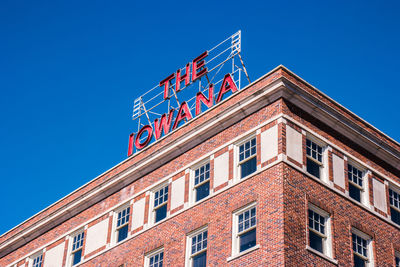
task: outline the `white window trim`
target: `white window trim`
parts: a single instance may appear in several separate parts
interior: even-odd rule
[[[327,184],[331,184],[329,182],[329,178],[327,170],[328,170],[328,163],[329,165],[328,158],[328,151],[329,147],[326,143],[319,139],[308,133],[306,135],[306,140],[308,139],[313,142],[320,146],[322,149],[322,162],[320,162],[311,157],[307,155],[306,151],[304,151],[306,158],[308,158],[319,165],[320,167],[320,178],[318,178],[307,172],[307,166],[305,166],[305,171],[310,175],[316,178],[317,179],[319,179]]]
[[[212,173],[211,166],[211,161],[209,157],[208,157],[190,168],[189,171],[190,180],[189,178],[189,189],[190,187],[189,194],[189,202],[190,204],[194,204],[197,203],[196,200],[195,179],[195,170],[208,163],[210,164],[210,178],[207,180],[201,183],[200,184],[200,185],[206,182],[211,180],[211,171]],[[201,201],[207,198],[213,194],[213,187],[212,189],[211,184],[210,182],[209,196],[201,200],[199,201]]]
[[[331,215],[327,212],[318,207],[313,204],[309,203],[307,208],[317,213],[325,218],[325,236],[323,239],[323,254],[331,259],[333,259],[332,238],[331,219]],[[310,231],[317,232],[315,231],[310,229],[309,224],[309,220],[308,209],[307,211],[307,218],[306,222],[307,236],[307,246],[309,246],[309,231]],[[318,233],[316,233],[320,235],[322,234]]]
[[[150,258],[155,255],[161,252],[164,252],[164,248],[165,247],[161,247],[159,248],[158,248],[145,254],[144,265],[145,267],[149,267],[150,265]],[[165,257],[165,253],[164,253],[163,260],[163,266],[165,265],[164,263]]]
[[[68,246],[67,259],[66,266],[70,266],[71,267],[73,263],[72,256],[73,258],[73,252],[75,251],[72,251],[73,244],[73,240],[75,236],[85,231],[85,230],[86,229],[82,228],[69,235],[68,240]],[[82,253],[81,262],[85,261],[84,260],[83,245],[82,246]],[[85,234],[84,236],[84,240],[86,238]]]
[[[123,210],[129,207],[130,207],[130,212],[132,211],[132,207],[130,204],[132,203],[125,203],[120,207],[113,211],[113,215],[112,230],[112,237],[111,244],[118,244],[118,240],[117,242],[118,237],[118,233],[119,229],[126,225],[128,225],[128,230],[129,228],[129,224],[131,223],[131,217],[130,215],[129,219],[126,224],[117,228],[118,213]],[[129,238],[131,234],[129,230],[128,231],[127,239]]]
[[[374,266],[374,257],[372,243],[372,238],[368,235],[361,231],[355,228],[351,228],[351,233],[353,233],[366,240],[367,240],[367,246],[368,246],[367,250],[368,256],[366,264],[367,267],[371,267]],[[351,236],[351,248],[353,260],[354,262],[354,256],[353,256],[355,252],[353,250],[353,241]],[[364,256],[357,253],[360,257],[365,259],[365,257]]]
[[[240,254],[244,254],[248,251],[246,250],[246,251],[239,252],[240,246],[239,244],[240,240],[238,230],[238,220],[239,214],[240,214],[254,207],[256,207],[256,224],[255,226],[245,230],[249,231],[253,229],[257,229],[258,223],[258,219],[259,215],[258,213],[257,202],[253,202],[233,212],[232,221],[232,246],[231,257],[234,257]],[[256,248],[258,245],[258,240],[259,240],[256,236],[256,242],[257,240]],[[254,248],[250,248],[249,250],[253,249]]]
[[[352,160],[353,159],[348,159],[347,162],[347,164],[349,164],[361,171],[362,173],[363,186],[361,188],[361,203],[366,206],[369,207],[369,178],[368,176],[369,172],[366,168]],[[361,187],[348,179],[348,173],[344,174],[347,176],[348,183],[352,183],[355,186],[359,188]]]
[[[41,250],[40,251],[35,253],[30,256],[29,255],[28,261],[28,265],[29,267],[33,267],[33,262],[35,258],[41,255],[42,255],[42,262],[41,266],[43,267],[44,257],[44,251],[43,249]]]
[[[193,231],[187,235],[186,242],[185,263],[185,267],[191,267],[192,265],[192,257],[193,259],[191,252],[192,238],[197,235],[207,230],[208,232],[208,225],[206,225],[202,227],[194,231]],[[196,252],[195,255],[199,255],[198,254],[208,250],[208,241],[209,239],[207,234],[207,248],[202,250],[200,251],[202,252]]]
[[[167,210],[167,213],[166,218],[158,222],[155,222],[155,206],[154,208],[155,193],[161,189],[168,186],[169,187],[171,183],[172,179],[172,178],[157,186],[150,191],[150,206],[149,218],[148,222],[150,226],[152,226],[164,221],[170,217],[170,211]],[[168,198],[164,205],[168,205],[168,202],[171,197],[170,187],[169,189],[168,187]],[[159,204],[158,208],[160,206]]]
[[[251,133],[253,134],[248,135],[235,143],[234,144],[234,157],[233,161],[234,167],[234,181],[237,182],[241,180],[246,179],[252,175],[252,174],[242,178],[240,175],[241,171],[241,164],[257,156],[259,152],[257,146],[258,145],[257,140],[257,136],[256,132]],[[256,140],[256,154],[244,160],[240,161],[239,160],[239,154],[240,152],[239,147],[243,144],[253,139],[254,137]],[[260,166],[257,164],[256,172],[260,170]]]
[[[390,189],[391,190],[395,192],[400,195],[400,189],[394,185],[392,184],[391,184],[388,186],[388,190]],[[400,212],[400,208],[398,208],[390,204],[390,200],[389,198],[388,206],[395,209],[396,210]],[[389,194],[389,190],[388,192],[387,190],[388,194]]]

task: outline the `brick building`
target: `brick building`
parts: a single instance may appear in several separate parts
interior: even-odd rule
[[[280,66],[152,144],[11,230],[0,237],[0,266],[24,267],[53,266],[162,266],[221,266],[399,266],[400,236],[400,144],[358,117],[285,68]]]

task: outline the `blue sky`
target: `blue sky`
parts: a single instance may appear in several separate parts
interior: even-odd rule
[[[204,51],[238,30],[242,30],[242,53],[250,76],[253,81],[281,63],[334,99],[399,142],[400,128],[398,116],[399,85],[395,82],[399,76],[400,48],[399,1],[158,1],[39,1],[3,0],[0,4],[0,120],[0,167],[2,215],[0,233],[5,232],[126,158],[128,136],[134,129],[131,114],[133,99]]]

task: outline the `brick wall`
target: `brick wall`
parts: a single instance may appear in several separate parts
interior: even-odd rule
[[[312,266],[330,266],[334,263],[307,250],[307,210],[309,202],[332,214],[333,258],[342,266],[349,266],[352,260],[350,227],[356,227],[373,237],[374,257],[377,266],[393,266],[394,249],[399,249],[400,237],[399,227],[390,223],[388,212],[375,211],[373,187],[369,188],[371,207],[364,207],[355,203],[348,198],[347,178],[345,178],[346,189],[334,185],[333,154],[347,163],[347,158],[355,158],[374,172],[368,175],[368,182],[375,178],[384,183],[387,191],[389,181],[385,177],[400,184],[399,172],[384,161],[286,100],[278,99],[215,135],[152,172],[129,184],[117,192],[107,197],[0,259],[0,266],[8,266],[13,263],[27,267],[26,258],[40,250],[47,250],[64,243],[63,264],[68,261],[69,236],[77,230],[90,228],[103,222],[102,226],[108,224],[106,243],[85,255],[83,266],[143,266],[145,254],[163,245],[166,266],[184,266],[187,234],[207,224],[209,239],[207,256],[209,266],[298,266],[299,262]],[[233,103],[284,77],[336,108],[355,121],[351,114],[320,94],[282,68],[277,70],[192,122],[185,125],[172,134],[98,178],[84,187],[0,238],[1,243],[74,199],[78,198],[98,185],[134,165],[137,161],[150,155],[159,149],[217,115]],[[232,212],[254,201],[257,203],[257,237],[259,248],[241,257],[230,260],[232,245]],[[170,211],[170,197],[168,207],[172,217],[154,226],[148,220],[151,212],[150,194],[152,187],[162,182],[168,183],[171,195],[171,182],[184,181],[183,204]],[[327,184],[316,180],[305,173],[305,144],[306,134],[312,134],[324,139],[329,147],[326,170]],[[240,182],[235,176],[236,165],[234,144],[249,133],[257,137],[257,159],[258,173]],[[190,189],[188,168],[203,158],[210,159],[212,196],[193,207],[188,196]],[[127,203],[131,206],[131,218],[133,207],[144,207],[142,226],[136,229],[129,228],[130,238],[115,246],[113,242],[113,211],[121,205]],[[225,182],[214,188],[214,180],[215,158],[226,152],[228,156],[228,173]],[[274,150],[278,155],[264,152],[271,145],[276,146]],[[379,138],[396,147],[397,145],[383,136]],[[372,128],[362,122],[357,122],[364,126],[373,132]],[[272,136],[278,140],[267,140]],[[141,205],[134,205],[142,200]]]

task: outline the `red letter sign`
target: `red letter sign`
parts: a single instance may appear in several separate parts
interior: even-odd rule
[[[193,60],[192,65],[192,82],[194,82],[194,81],[202,76],[207,73],[208,70],[207,67],[205,67],[205,63],[203,59],[208,56],[208,51],[205,51],[199,56]],[[204,67],[203,69],[200,68]]]
[[[182,81],[185,81],[185,86],[187,86],[190,82],[190,63],[189,63],[186,65],[185,74],[181,75],[181,69],[178,69],[176,73],[176,83],[175,88],[176,92],[179,92],[180,90],[180,85]]]
[[[135,141],[135,145],[137,149],[143,149],[150,141],[152,139],[153,131],[152,127],[150,125],[146,125],[142,128],[141,128],[136,137]],[[146,140],[143,142],[140,141],[141,137],[146,130],[148,134]]]
[[[128,157],[132,155],[133,153],[133,142],[135,133],[131,133],[129,137],[128,152]]]
[[[224,94],[231,90],[232,92],[233,93],[237,91],[238,90],[235,83],[232,78],[230,74],[226,74],[220,88],[216,102],[217,103],[219,103],[221,101]]]
[[[169,90],[170,82],[175,76],[174,72],[173,74],[172,74],[160,82],[159,85],[161,88],[164,84],[164,99],[170,98],[169,97]]]
[[[171,126],[172,121],[172,117],[174,113],[174,109],[171,109],[169,113],[168,119],[166,119],[166,114],[163,114],[160,119],[160,123],[158,126],[158,119],[155,119],[154,122],[154,131],[155,139],[157,140],[161,137],[162,131],[163,129],[165,135],[169,133]]]
[[[187,121],[191,119],[192,118],[189,107],[188,106],[186,102],[182,102],[181,107],[180,105],[179,111],[174,123],[173,129],[176,129],[180,121],[186,118]]]
[[[214,85],[210,83],[208,93],[208,98],[206,98],[204,94],[202,92],[198,92],[196,95],[196,117],[200,112],[201,114],[201,102],[204,103],[209,109],[213,104],[213,99],[214,89]]]

